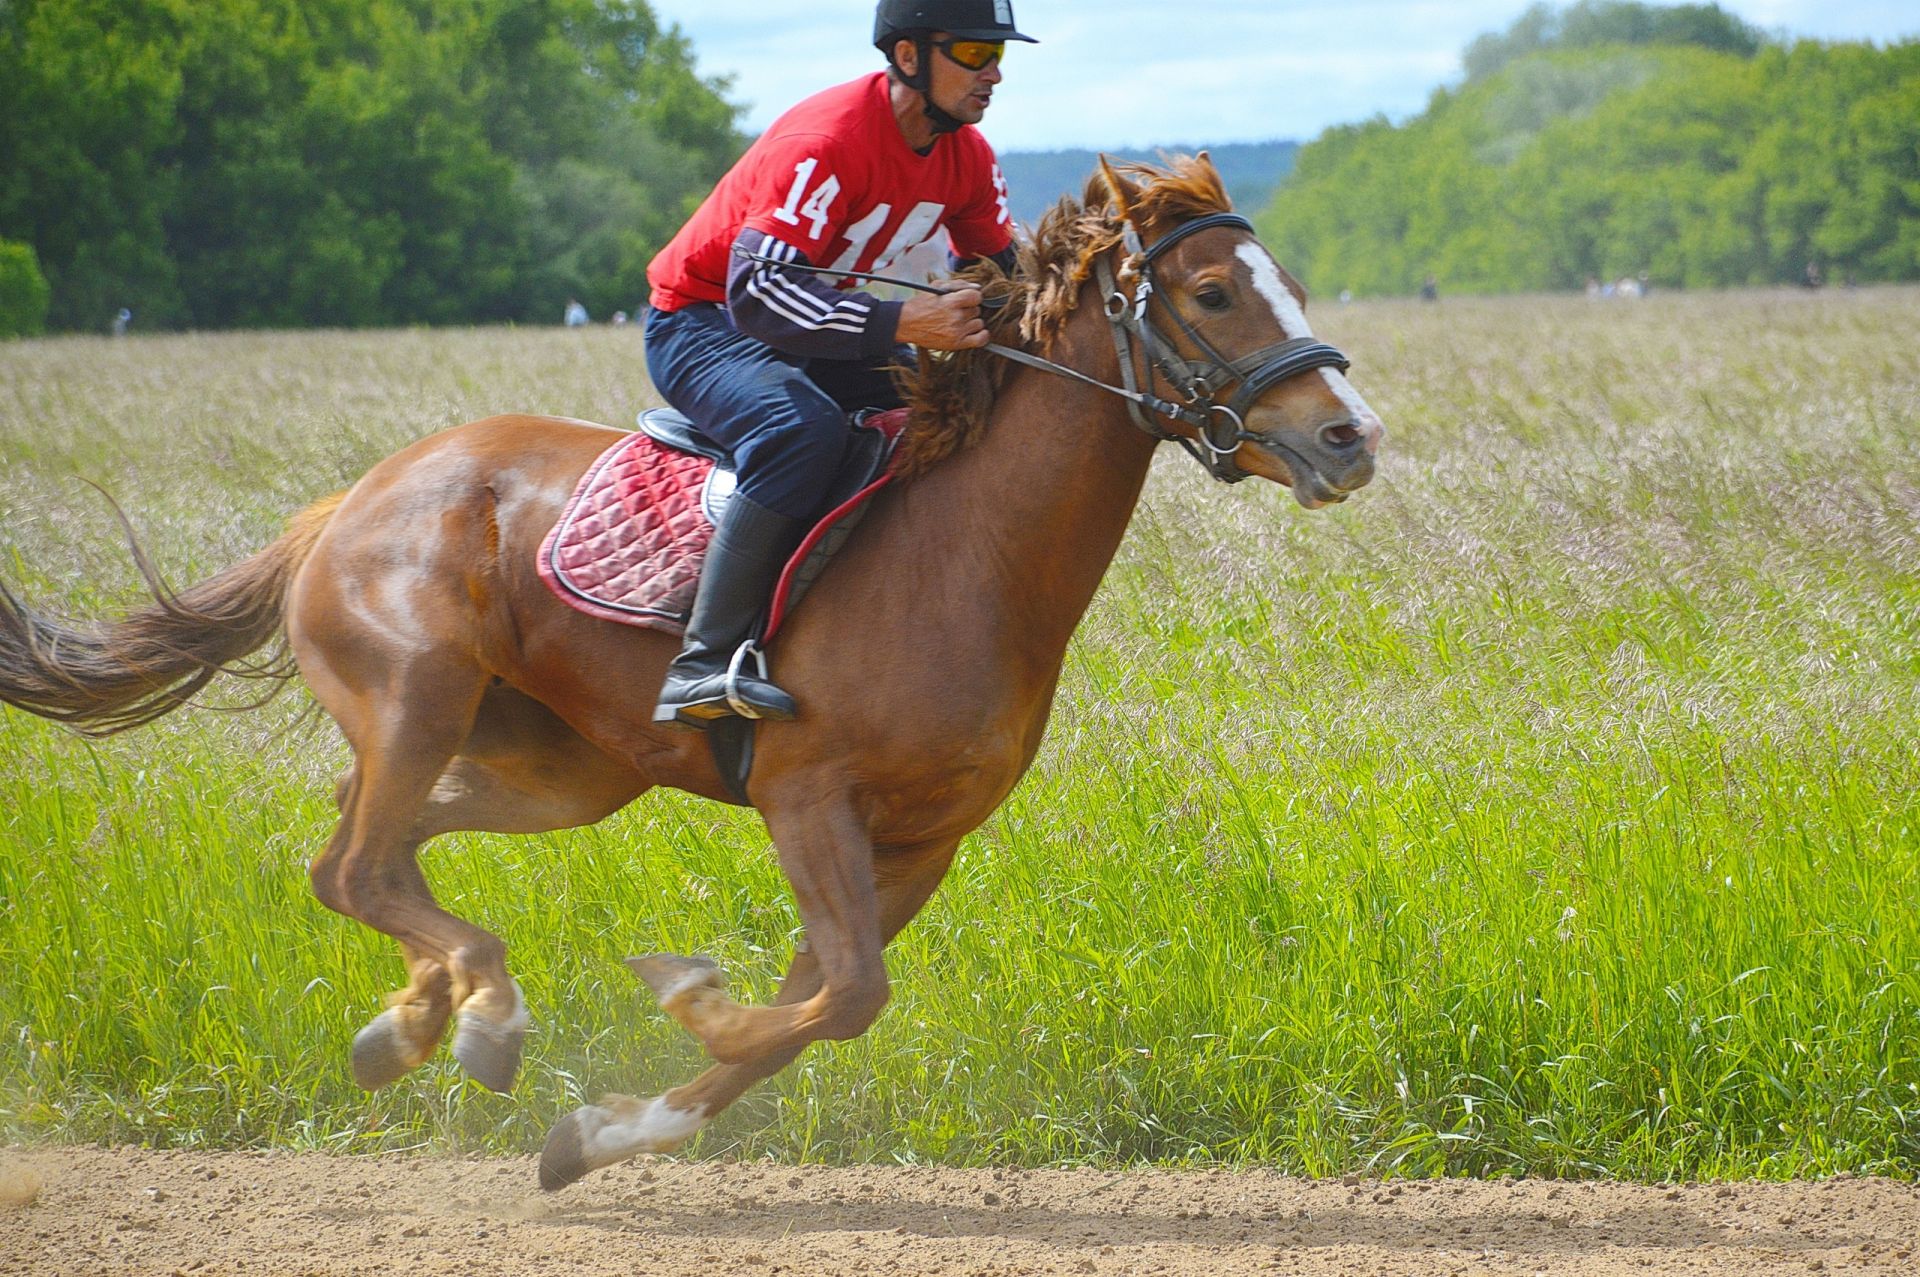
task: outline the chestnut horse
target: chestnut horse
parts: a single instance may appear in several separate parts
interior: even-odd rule
[[[416,860],[422,843],[448,831],[535,833],[596,823],[658,784],[729,802],[702,733],[652,720],[655,695],[678,642],[664,634],[592,620],[557,601],[536,575],[536,551],[582,474],[612,441],[606,427],[552,418],[501,415],[435,434],[379,463],[347,493],[310,507],[272,547],[207,581],[98,631],[71,630],[0,593],[0,700],[101,733],[160,716],[284,631],[300,675],[348,739],[355,761],[337,787],[341,821],[310,875],[321,902],[398,940],[411,980],[353,1042],[355,1077],[369,1090],[395,1080],[430,1056],[457,1014],[456,1057],[476,1080],[503,1091],[516,1075],[528,1014],[498,938],[439,907]],[[740,1006],[710,961],[660,955],[630,963],[716,1062],[694,1081],[648,1101],[613,1096],[568,1114],[546,1140],[540,1182],[553,1189],[638,1153],[670,1151],[812,1042],[862,1034],[890,996],[883,949],[940,885],[960,842],[1008,797],[1039,749],[1067,646],[1126,530],[1159,441],[1130,422],[1127,403],[1090,385],[975,353],[924,361],[906,388],[914,410],[895,483],[784,629],[776,651],[780,681],[805,707],[798,721],[761,724],[750,788],[792,887],[806,932],[773,1005]],[[1102,166],[1082,203],[1063,201],[1039,226],[993,320],[995,336],[1112,385],[1124,378],[1094,272],[1137,280],[1138,249],[1230,205],[1205,156],[1166,168]],[[1186,321],[1175,347],[1190,358],[1193,333],[1231,358],[1307,337],[1302,291],[1242,225],[1214,223],[1181,239],[1153,263],[1153,304]],[[1319,366],[1266,387],[1248,408],[1230,458],[1247,472],[1285,485],[1309,508],[1339,499],[1370,480],[1382,425],[1334,367]]]

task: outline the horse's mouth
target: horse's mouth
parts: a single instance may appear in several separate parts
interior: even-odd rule
[[[1268,441],[1265,446],[1285,463],[1289,474],[1288,486],[1296,501],[1305,509],[1313,510],[1346,501],[1350,495],[1372,478],[1372,466],[1364,466],[1357,482],[1342,484],[1334,482],[1298,452],[1284,445]]]
[[[1351,492],[1333,486],[1316,470],[1294,467],[1292,471],[1292,481],[1290,489],[1296,500],[1305,508],[1311,510],[1346,501]]]

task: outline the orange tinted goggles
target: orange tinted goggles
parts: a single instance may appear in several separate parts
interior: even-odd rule
[[[952,61],[970,71],[981,71],[1004,55],[1006,45],[1004,41],[991,41],[951,39],[932,42]]]

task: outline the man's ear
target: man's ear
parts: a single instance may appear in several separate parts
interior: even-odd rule
[[[902,74],[908,77],[916,76],[919,71],[919,48],[915,39],[903,38],[896,41],[893,50],[893,62]]]

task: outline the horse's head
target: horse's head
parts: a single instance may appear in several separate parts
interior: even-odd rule
[[[1135,235],[1119,271],[1113,309],[1140,297],[1142,272],[1151,271],[1145,328],[1172,358],[1159,360],[1157,394],[1191,402],[1190,377],[1204,377],[1212,403],[1202,408],[1210,427],[1170,420],[1162,423],[1242,471],[1290,486],[1300,504],[1310,509],[1341,501],[1371,480],[1384,425],[1346,379],[1338,353],[1315,343],[1305,315],[1306,291],[1274,259],[1246,226],[1228,218],[1192,229],[1194,222],[1226,212],[1230,206],[1216,172],[1204,154],[1194,160],[1177,160],[1173,172],[1101,163],[1106,201]]]

